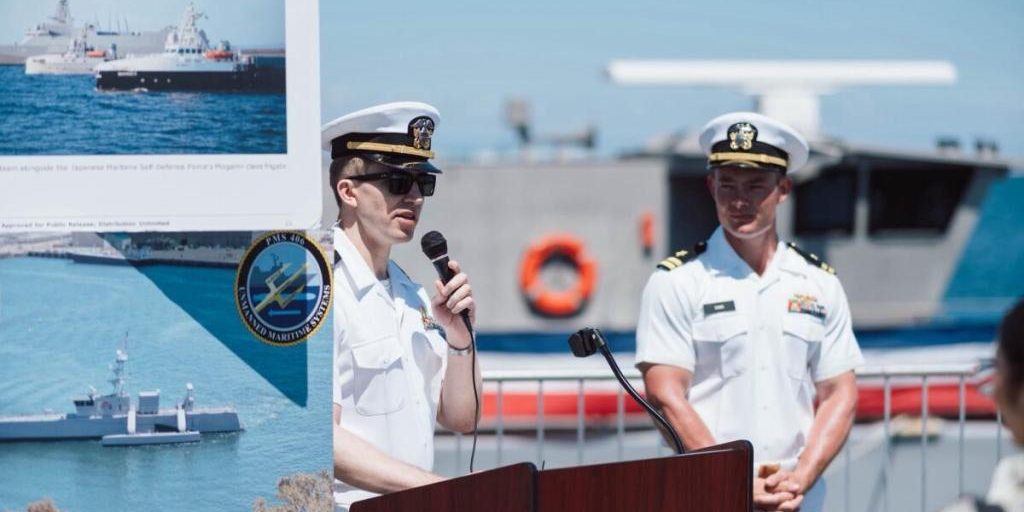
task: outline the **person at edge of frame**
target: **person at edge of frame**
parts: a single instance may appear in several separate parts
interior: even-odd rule
[[[1003,319],[998,336],[995,361],[995,371],[989,386],[984,388],[993,398],[1002,415],[1003,424],[1008,428],[1017,447],[1024,448],[1024,300],[1019,300]],[[955,503],[943,508],[941,512],[1024,512],[1024,452],[1002,457],[994,471],[988,492],[985,497],[965,496]]]
[[[644,288],[638,322],[636,364],[642,373],[647,394],[680,435],[689,451],[739,439],[749,440],[754,448],[753,502],[756,510],[814,512],[823,508],[826,483],[820,477],[843,444],[854,421],[857,391],[853,369],[864,362],[853,332],[846,296],[834,270],[815,256],[780,240],[776,229],[776,209],[793,191],[792,175],[806,163],[809,153],[808,143],[795,130],[778,121],[756,113],[738,112],[719,116],[706,125],[698,139],[708,159],[707,187],[712,197],[720,225],[707,241],[662,260]]]
[[[334,250],[334,329],[333,438],[334,495],[336,510],[347,511],[352,503],[381,494],[432,483],[444,479],[432,472],[434,421],[451,430],[468,434],[475,428],[476,403],[471,378],[476,380],[476,391],[483,388],[470,333],[459,314],[467,310],[472,320],[476,307],[467,276],[455,260],[448,264],[455,275],[446,285],[435,280],[433,299],[389,257],[392,246],[412,240],[426,197],[433,195],[439,169],[432,164],[431,138],[440,118],[437,110],[429,105],[412,101],[379,105],[345,115],[322,127],[322,148],[331,153],[330,184],[341,212],[333,229]]]

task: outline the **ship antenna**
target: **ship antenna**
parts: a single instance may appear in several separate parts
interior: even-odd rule
[[[126,362],[128,358],[127,353],[127,341],[128,333],[127,330],[122,345],[122,349],[116,351],[116,357],[114,365],[112,367],[113,377],[108,381],[114,386],[114,391],[117,396],[125,396],[124,388],[126,381]]]
[[[70,14],[68,6],[68,0],[59,0],[54,14],[51,18],[58,23],[66,24],[70,24]]]

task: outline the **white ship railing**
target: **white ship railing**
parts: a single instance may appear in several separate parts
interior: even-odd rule
[[[966,401],[966,387],[968,379],[977,376],[986,365],[979,363],[871,366],[857,369],[858,381],[882,382],[884,401],[882,426],[884,434],[883,497],[883,510],[890,511],[890,489],[892,470],[893,433],[892,428],[892,393],[894,381],[902,383],[918,381],[921,393],[920,490],[920,511],[925,512],[928,492],[927,478],[928,470],[928,384],[937,380],[958,383],[958,496],[964,492]],[[536,422],[533,428],[536,438],[536,463],[540,466],[545,460],[545,432],[554,428],[547,426],[544,410],[544,383],[577,383],[576,428],[576,463],[583,464],[588,424],[585,417],[586,382],[602,382],[615,381],[609,369],[578,369],[573,370],[487,370],[482,373],[486,390],[496,390],[496,413],[493,420],[482,426],[481,431],[494,435],[497,466],[503,463],[504,441],[507,431],[503,405],[506,383],[532,383],[536,385]],[[618,461],[627,460],[625,452],[626,419],[625,402],[628,398],[624,390],[617,386],[617,409],[615,417],[616,455]],[[850,464],[849,442],[833,462],[842,464],[844,469],[842,487],[844,510],[850,511]],[[468,436],[455,434],[455,461],[468,461]],[[623,368],[624,375],[639,390],[643,390],[641,374],[634,368]],[[1002,458],[1002,428],[996,427],[996,459]],[[1001,425],[1001,415],[997,412],[997,425]],[[442,435],[451,435],[447,431],[438,433]]]

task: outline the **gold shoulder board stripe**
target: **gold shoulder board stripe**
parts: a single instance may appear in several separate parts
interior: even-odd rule
[[[697,244],[692,250],[682,250],[676,251],[673,255],[666,258],[657,265],[657,268],[663,270],[672,270],[681,266],[695,259],[703,253],[706,249],[706,243],[702,241]]]
[[[823,261],[816,255],[803,250],[798,247],[792,242],[788,242],[786,245],[792,249],[809,263],[813,266],[817,267],[824,271],[834,275],[837,275],[835,268]]]
[[[662,260],[657,266],[659,269],[670,270],[677,268],[685,263],[686,259],[685,257],[687,253],[686,251],[678,251],[673,255]]]

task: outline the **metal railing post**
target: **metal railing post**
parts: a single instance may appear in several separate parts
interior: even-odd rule
[[[850,471],[851,467],[850,462],[849,443],[847,438],[847,442],[844,442],[843,450],[844,468],[844,512],[850,512]]]
[[[927,512],[927,453],[928,431],[927,425],[928,421],[928,375],[922,376],[921,397],[921,504],[920,511]]]
[[[1002,458],[1002,433],[1003,427],[1001,411],[997,406],[996,415],[996,456],[997,464]]]
[[[624,429],[624,398],[625,392],[620,386],[617,392],[617,423],[616,427],[617,431],[617,460],[620,461],[624,460],[624,438],[625,434]]]
[[[584,380],[579,378],[578,383],[577,410],[577,465],[582,465],[583,461],[584,427],[584,408],[585,404],[584,387]]]
[[[496,436],[497,451],[496,458],[496,466],[501,466],[503,458],[504,415],[503,412],[503,388],[504,380],[497,380],[497,394],[496,401],[497,413]]]
[[[959,379],[959,412],[958,459],[958,496],[963,495],[965,486],[964,482],[965,460],[965,432],[966,410],[966,383],[965,376],[961,375]]]
[[[891,466],[892,455],[891,454],[892,444],[891,429],[891,383],[890,378],[887,374],[884,378],[883,390],[884,398],[884,413],[883,428],[885,437],[884,442],[883,480],[884,498],[883,502],[885,512],[889,512],[890,508],[890,488]]]
[[[454,474],[458,475],[461,474],[462,440],[462,434],[457,432],[455,433],[456,449],[456,455],[454,459]]]
[[[543,380],[538,380],[537,411],[538,420],[537,425],[537,464],[539,467],[543,467],[544,446],[544,405]]]

